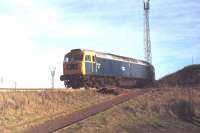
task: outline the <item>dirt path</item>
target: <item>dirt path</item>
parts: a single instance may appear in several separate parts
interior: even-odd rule
[[[114,106],[122,103],[127,101],[132,98],[136,97],[145,93],[147,91],[142,90],[138,91],[132,91],[120,94],[120,95],[108,101],[95,105],[92,106],[73,113],[65,117],[60,117],[56,119],[52,120],[50,120],[42,124],[30,127],[30,128],[24,131],[26,133],[46,133],[53,132],[68,126],[82,120],[87,118],[100,112],[102,112]]]

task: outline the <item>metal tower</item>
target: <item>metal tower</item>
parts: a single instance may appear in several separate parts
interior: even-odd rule
[[[151,47],[150,35],[150,31],[149,18],[150,2],[150,0],[144,0],[144,57],[147,62],[152,63]]]

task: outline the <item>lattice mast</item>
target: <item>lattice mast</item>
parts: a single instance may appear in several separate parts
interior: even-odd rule
[[[144,57],[147,62],[152,63],[152,59],[151,48],[150,31],[149,18],[150,2],[150,0],[144,0]]]

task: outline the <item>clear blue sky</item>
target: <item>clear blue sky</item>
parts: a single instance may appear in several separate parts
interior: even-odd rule
[[[83,48],[112,53],[136,58],[143,59],[143,0],[0,0],[0,59],[1,63],[0,68],[0,77],[3,77],[3,84],[0,85],[6,87],[14,87],[14,82],[17,81],[17,87],[50,87],[50,76],[49,67],[56,67],[56,87],[63,87],[63,83],[59,81],[59,77],[62,73],[62,63],[64,54],[74,48]],[[187,65],[192,64],[192,57],[195,63],[200,63],[200,20],[199,16],[200,12],[200,3],[196,0],[151,0],[151,6],[150,17],[151,35],[153,62],[156,70],[156,77],[159,78],[167,74],[175,71]]]

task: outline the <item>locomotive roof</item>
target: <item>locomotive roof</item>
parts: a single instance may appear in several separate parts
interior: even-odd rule
[[[103,57],[101,58],[111,59],[125,61],[131,62],[139,64],[147,65],[151,65],[151,64],[145,61],[141,60],[128,57],[117,55],[108,53],[100,52],[92,50],[84,49],[74,49],[70,51],[73,52],[79,52],[77,51],[81,52],[85,51],[88,52],[86,51],[90,52],[94,52],[95,53],[97,57]]]

